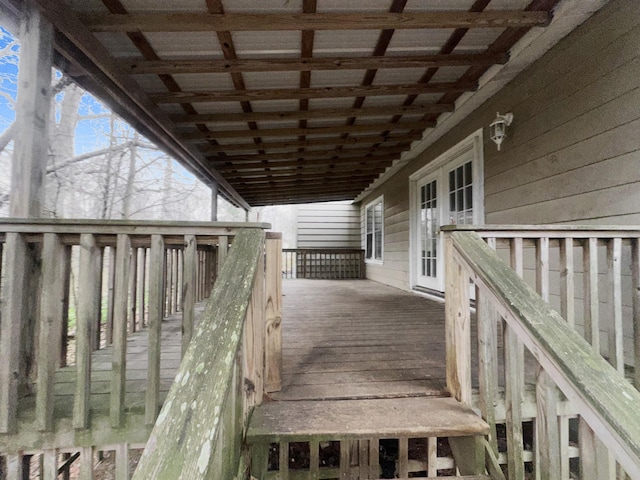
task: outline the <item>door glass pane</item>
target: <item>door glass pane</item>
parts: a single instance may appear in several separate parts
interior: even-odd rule
[[[472,162],[470,161],[449,172],[449,200],[450,223],[457,224],[469,224],[473,223],[473,187]]]
[[[420,270],[422,276],[431,277],[436,277],[437,273],[437,267],[436,263],[437,253],[437,232],[439,227],[436,180],[434,180],[421,187],[420,224],[420,237],[421,247]]]

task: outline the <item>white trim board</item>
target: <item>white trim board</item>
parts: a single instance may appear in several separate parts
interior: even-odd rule
[[[555,7],[552,21],[547,27],[534,27],[510,49],[510,59],[505,65],[494,65],[479,79],[477,91],[464,93],[455,103],[455,110],[451,113],[444,113],[439,116],[435,128],[425,130],[421,139],[413,142],[410,150],[405,152],[376,180],[354,199],[354,203],[361,201],[373,191],[395,175],[402,168],[451,130],[535,61],[541,57],[561,40],[606,4],[610,0],[563,0]]]

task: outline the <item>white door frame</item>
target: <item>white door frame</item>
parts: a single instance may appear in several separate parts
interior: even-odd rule
[[[410,284],[412,288],[418,286],[418,262],[420,257],[419,216],[419,186],[426,177],[431,176],[439,172],[438,179],[439,205],[441,221],[449,217],[444,217],[447,198],[446,189],[447,180],[445,174],[457,165],[461,156],[473,151],[473,204],[474,208],[473,215],[474,224],[484,224],[484,166],[483,143],[483,130],[479,129],[428,164],[409,176],[410,186],[409,190],[410,198],[410,264],[409,268]],[[434,284],[435,290],[444,291],[444,267],[440,265],[438,279]],[[442,235],[440,235],[439,246],[439,252],[443,253],[444,244]]]

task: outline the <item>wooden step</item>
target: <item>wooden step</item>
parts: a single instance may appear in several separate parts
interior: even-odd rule
[[[483,435],[488,433],[489,426],[469,408],[450,398],[415,397],[409,398],[352,400],[290,401],[270,402],[255,408],[250,421],[247,437],[249,443],[308,441],[312,439],[326,440],[337,439],[393,438],[406,437],[446,437]]]

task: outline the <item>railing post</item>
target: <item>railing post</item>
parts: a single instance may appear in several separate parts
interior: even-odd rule
[[[446,378],[448,390],[457,400],[470,405],[472,401],[471,374],[471,351],[470,332],[469,289],[468,277],[454,257],[453,239],[447,231],[445,239],[445,326],[446,348]]]
[[[195,235],[187,235],[184,242],[185,246],[183,260],[183,275],[182,298],[182,321],[183,325],[181,354],[183,358],[192,336],[195,319],[196,290],[197,280],[197,241]]]
[[[258,257],[257,265],[250,302],[247,311],[244,329],[243,342],[243,349],[244,375],[246,390],[245,407],[244,411],[248,414],[252,406],[261,404],[264,391],[264,381],[265,323],[265,283],[264,260],[264,250],[260,250]]]
[[[5,278],[12,281],[5,281],[3,291],[3,309],[1,320],[0,350],[3,354],[3,360],[0,364],[0,433],[13,433],[17,425],[18,390],[23,372],[20,347],[28,309],[26,298],[28,294],[26,290],[30,262],[28,248],[24,234],[8,233],[6,237],[5,252],[6,257]]]
[[[282,277],[281,273],[282,261],[282,234],[269,232],[266,235],[266,256],[265,287],[266,293],[265,366],[265,392],[272,392],[280,391],[282,386],[281,378],[282,358],[282,330],[281,326],[282,314]]]

